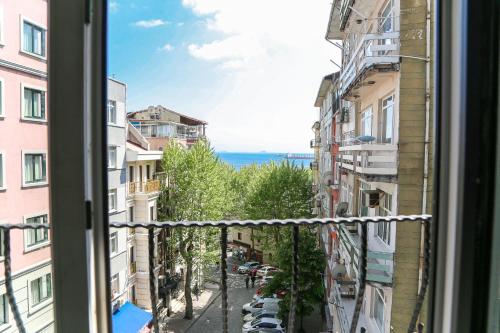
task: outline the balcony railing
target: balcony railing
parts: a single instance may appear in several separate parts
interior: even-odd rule
[[[398,224],[403,223],[416,223],[424,225],[423,274],[415,308],[407,331],[414,332],[426,292],[429,278],[428,271],[430,260],[430,233],[431,215],[413,215],[411,216],[348,218],[306,219],[267,220],[195,221],[173,221],[138,223],[110,223],[110,228],[145,228],[148,232],[149,272],[148,270],[153,319],[153,332],[159,333],[156,290],[157,268],[154,258],[155,252],[155,231],[159,230],[177,228],[215,227],[220,229],[220,257],[221,267],[220,282],[222,297],[222,326],[220,332],[228,333],[227,270],[227,245],[228,227],[250,227],[293,226],[293,254],[291,259],[293,263],[290,308],[295,308],[297,297],[299,272],[296,268],[298,263],[299,226],[326,226],[331,225],[339,228],[344,225],[357,225],[361,226],[360,247],[356,247],[359,254],[357,259],[359,272],[357,281],[355,281],[357,288],[355,295],[355,309],[350,322],[350,332],[355,332],[357,327],[364,296],[365,287],[370,277],[370,259],[374,258],[367,249],[368,233],[368,223],[380,223],[393,222]],[[5,288],[10,310],[19,331],[25,332],[24,324],[15,299],[12,283],[11,262],[11,239],[10,235],[12,230],[25,230],[50,229],[49,224],[0,224],[0,229],[4,234],[3,243],[5,282]],[[292,331],[295,319],[293,310],[288,325],[288,331]]]
[[[129,195],[136,194],[144,193],[147,194],[157,192],[161,191],[160,190],[160,180],[148,180],[144,182],[129,182],[128,185],[128,191]]]
[[[397,146],[390,144],[358,144],[356,145],[346,146],[339,148],[341,167],[352,171],[356,173],[370,175],[393,176],[397,175]]]
[[[356,48],[350,55],[346,64],[344,64],[340,77],[341,89],[341,94],[345,96],[354,84],[358,84],[357,78],[367,70],[375,66],[379,66],[389,69],[395,64],[399,64],[399,32],[386,32],[384,33],[369,33],[364,35],[362,40],[358,43]]]
[[[319,139],[314,139],[310,141],[310,148],[319,148],[321,143],[321,140]]]

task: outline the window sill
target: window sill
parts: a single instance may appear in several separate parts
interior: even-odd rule
[[[29,304],[28,316],[34,315],[34,314],[43,309],[47,306],[47,305],[52,304],[52,297],[48,298],[48,299],[41,302],[36,305],[32,306],[34,305]]]
[[[47,119],[43,119],[27,118],[23,116],[20,120],[22,122],[31,123],[42,124],[46,125],[48,123]]]
[[[126,128],[124,127],[126,126],[117,124],[113,123],[109,123],[108,121],[107,126],[119,128]]]
[[[24,189],[35,188],[40,187],[44,187],[48,186],[48,182],[46,181],[44,182],[35,183],[29,184],[23,184],[22,187]]]
[[[25,247],[24,250],[24,254],[26,254],[37,251],[47,247],[50,247],[50,241],[48,241],[46,242],[34,245],[29,247]]]
[[[11,328],[13,326],[9,323],[4,323],[6,324],[0,324],[0,332],[3,332]]]
[[[47,58],[46,56],[42,56],[35,53],[32,53],[28,51],[20,50],[19,53],[26,56],[34,58],[38,60],[40,60],[44,62],[45,63],[47,63]]]
[[[6,185],[5,187],[0,187],[0,193],[3,192],[5,192],[7,189]]]

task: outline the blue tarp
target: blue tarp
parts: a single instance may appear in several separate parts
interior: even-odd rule
[[[152,320],[152,314],[143,310],[139,308],[133,304],[126,302],[118,311],[113,314],[112,319],[113,333],[137,333]]]

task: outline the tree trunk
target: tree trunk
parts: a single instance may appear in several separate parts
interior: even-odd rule
[[[186,259],[186,267],[185,286],[184,288],[186,305],[185,306],[185,312],[184,319],[189,319],[189,320],[193,318],[193,304],[191,287],[192,275],[193,266],[192,259],[188,259],[187,261]]]

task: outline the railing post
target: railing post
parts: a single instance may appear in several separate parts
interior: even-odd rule
[[[358,264],[359,264],[360,278],[360,283],[356,300],[355,308],[351,325],[350,333],[355,333],[356,331],[358,321],[362,304],[364,299],[364,294],[366,282],[367,262],[367,227],[367,223],[362,223],[361,226],[362,233],[361,238],[361,252]]]
[[[292,241],[293,239],[292,267],[292,277],[291,294],[290,309],[288,323],[288,327],[287,331],[293,333],[295,328],[296,306],[297,301],[298,297],[298,278],[299,270],[298,272],[299,253],[299,226],[295,225],[293,226]]]
[[[14,318],[17,328],[20,333],[24,333],[26,332],[18,309],[14,294],[12,283],[11,268],[10,245],[10,230],[4,228],[2,231],[4,235],[3,241],[4,253],[4,268],[6,292],[10,308]]]
[[[221,294],[222,300],[221,298],[222,308],[222,317],[223,321],[222,326],[222,333],[228,333],[228,318],[227,285],[227,227],[222,227],[221,230],[220,240],[221,250],[221,263],[220,267],[221,271]]]
[[[160,333],[159,328],[158,321],[157,304],[156,299],[155,276],[154,271],[155,267],[154,258],[154,228],[149,228],[148,231],[149,260],[149,273],[150,295],[151,303],[153,319],[153,325],[155,333]]]

